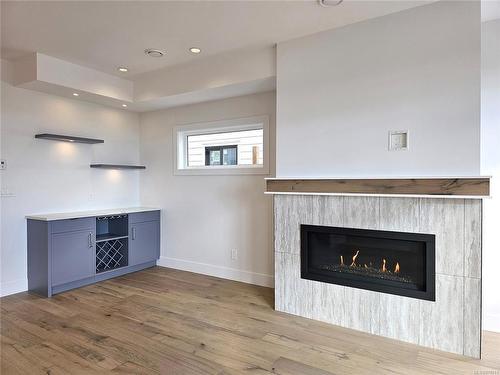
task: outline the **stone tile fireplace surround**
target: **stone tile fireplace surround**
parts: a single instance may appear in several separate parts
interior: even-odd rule
[[[275,306],[276,310],[423,346],[479,358],[481,347],[481,230],[482,200],[477,197],[448,198],[436,197],[324,195],[308,193],[308,195],[274,193],[275,258]],[[300,224],[431,234],[435,234],[435,302],[305,279],[301,278],[300,239]]]

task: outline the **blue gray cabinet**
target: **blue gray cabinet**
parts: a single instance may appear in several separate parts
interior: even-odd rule
[[[133,214],[129,215],[129,231],[130,235],[129,240],[129,265],[137,265],[151,260],[155,260],[159,258],[160,240],[160,231],[159,218],[156,213],[149,213],[146,215],[142,214]]]
[[[93,276],[95,271],[95,248],[93,244],[93,232],[86,230],[80,231],[52,234],[51,238],[52,246],[51,258],[52,268],[52,285],[59,285],[79,280]]]
[[[28,219],[28,290],[49,297],[54,294],[156,265],[156,261],[160,254],[160,210],[146,211],[116,214],[105,216],[58,220]]]

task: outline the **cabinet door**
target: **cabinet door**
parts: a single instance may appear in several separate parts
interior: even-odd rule
[[[160,225],[160,221],[151,221],[149,222],[135,223],[130,225],[129,242],[129,265],[131,266],[155,260],[159,258],[160,252],[160,245],[159,241]]]
[[[52,285],[58,285],[90,277],[95,274],[95,259],[94,236],[93,232],[89,230],[77,231],[54,234],[51,236],[52,244]]]

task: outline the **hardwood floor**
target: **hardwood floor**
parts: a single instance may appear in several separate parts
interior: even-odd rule
[[[500,334],[485,333],[483,348],[484,357],[481,361],[423,348],[273,311],[273,289],[254,286],[165,268],[157,267],[57,295],[50,300],[25,293],[1,298],[1,374],[91,374],[95,373],[140,374],[285,374],[315,375],[334,374],[500,374]]]

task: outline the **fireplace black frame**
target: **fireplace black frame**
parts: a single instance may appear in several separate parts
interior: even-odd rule
[[[358,229],[350,228],[300,224],[300,230],[301,252],[301,278],[310,280],[319,281],[362,289],[386,293],[431,301],[435,301],[435,235],[431,234],[427,234],[387,231]],[[312,231],[315,232],[357,236],[412,241],[416,241],[425,243],[425,263],[426,267],[425,284],[425,290],[416,290],[400,288],[378,282],[376,283],[367,281],[346,279],[341,277],[337,277],[334,273],[328,274],[311,272],[308,266],[308,238],[307,233]]]

